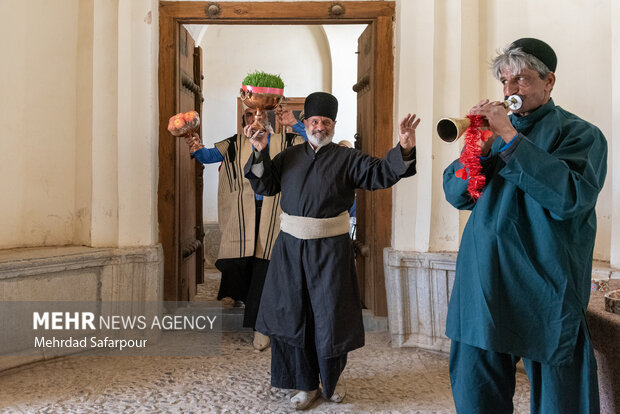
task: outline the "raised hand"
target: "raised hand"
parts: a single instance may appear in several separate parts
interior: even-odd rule
[[[506,142],[508,142],[518,133],[512,125],[507,113],[507,109],[504,107],[502,102],[496,101],[490,102],[486,99],[481,101],[472,108],[470,109],[469,114],[474,115],[481,115],[488,124],[489,129],[493,132],[494,136],[493,139],[499,136]]]
[[[261,130],[252,131],[252,125],[246,125],[244,128],[244,135],[249,138],[250,142],[257,151],[262,151],[268,144],[268,134]]]
[[[274,111],[278,122],[283,125],[289,126],[293,126],[298,122],[294,115],[292,110],[285,109],[280,106],[278,106]]]
[[[420,118],[417,118],[415,114],[408,114],[400,121],[399,128],[399,138],[401,147],[404,151],[405,154],[409,153],[416,145],[416,136],[415,131],[420,122]]]
[[[469,110],[468,115],[477,115],[481,107],[489,103],[489,101],[488,99],[484,99],[480,101],[477,104]]]

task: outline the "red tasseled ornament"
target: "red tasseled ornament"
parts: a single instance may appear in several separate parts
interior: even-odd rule
[[[482,168],[480,161],[481,151],[480,147],[478,143],[481,139],[486,141],[490,135],[485,131],[481,131],[480,128],[483,124],[483,118],[479,115],[466,115],[470,120],[470,125],[465,132],[465,144],[464,148],[458,160],[464,165],[464,169],[458,170],[455,175],[463,179],[469,179],[468,184],[468,192],[475,201],[481,196],[482,190],[485,184],[485,176],[481,174]]]

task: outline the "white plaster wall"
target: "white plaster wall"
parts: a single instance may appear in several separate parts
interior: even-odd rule
[[[0,53],[2,61],[0,68],[0,191],[2,199],[0,210],[0,248],[24,246],[68,244],[72,242],[76,175],[74,170],[76,125],[76,76],[78,0],[60,0],[52,2],[45,0],[1,0],[0,5]]]
[[[393,189],[393,245],[395,249],[402,250],[428,251],[429,247],[431,228],[430,218],[432,209],[431,199],[433,190],[432,180],[433,172],[433,133],[434,75],[435,69],[434,64],[433,35],[435,28],[433,0],[420,0],[415,2],[407,1],[396,1],[395,46],[395,86],[394,125],[396,134],[399,120],[408,113],[416,113],[422,120],[416,131],[417,171],[416,176],[401,181]]]
[[[86,245],[99,247],[112,246],[122,247],[152,245],[158,242],[157,215],[158,137],[157,70],[158,48],[158,2],[154,0],[115,0],[107,1],[93,0],[94,8],[91,51],[92,57],[92,94],[86,97],[91,99],[85,110],[92,120],[90,132],[90,153],[84,155],[91,157],[90,172],[87,164],[77,174],[91,174],[91,182],[77,189],[77,194],[86,198],[86,206],[90,208],[90,222],[83,225],[90,235]]]
[[[92,187],[90,232],[91,236],[90,245],[99,247],[114,246],[118,243],[118,183],[119,179],[118,164],[118,100],[119,52],[123,47],[119,49],[118,0],[102,2],[94,0],[92,82],[93,87],[92,106]]]
[[[351,87],[357,82],[357,52],[358,39],[368,25],[322,25],[329,43],[332,68],[332,85],[331,92],[339,101],[336,132],[334,142],[345,139],[353,143],[355,142],[354,136],[357,131],[357,95]]]
[[[154,0],[119,0],[119,31],[118,42],[119,46],[118,77],[118,163],[118,247],[152,245],[158,243],[157,210],[158,155],[158,76],[157,72],[158,58],[158,2]]]
[[[203,36],[208,26],[207,25],[195,24],[183,24],[184,28],[189,32],[190,36],[194,39],[195,45],[196,46],[197,46],[201,45]]]
[[[73,243],[100,247],[111,246],[142,246],[157,243],[157,154],[158,148],[157,109],[157,34],[156,27],[158,2],[153,0],[114,0],[110,1],[82,0],[80,4],[80,14],[78,46],[78,107],[77,120],[78,126],[76,168],[76,214]]]
[[[460,43],[463,39],[460,34],[465,28],[463,24],[463,0],[450,0],[434,3],[435,34],[434,39],[434,95],[433,106],[434,114],[461,114],[461,103],[465,98],[467,91],[463,88],[471,81],[464,75],[471,69],[467,66],[472,62],[463,62],[469,51]],[[430,217],[429,251],[458,251],[458,244],[459,212],[446,202],[443,190],[443,169],[459,155],[459,142],[454,145],[448,145],[437,139],[431,139],[432,149],[432,190],[429,194],[433,206]]]
[[[3,39],[19,39],[1,42],[0,49],[3,61],[0,71],[0,120],[3,126],[0,156],[2,168],[0,191],[4,194],[0,219],[0,248],[49,245],[81,244],[95,246],[122,246],[149,245],[157,242],[157,28],[157,0],[85,0],[33,1],[3,0],[0,4],[0,33]]]
[[[303,97],[317,90],[332,92],[332,68],[328,41],[321,26],[252,26],[246,25],[234,26],[212,25],[207,28],[202,41],[204,78],[203,82],[204,98],[202,120],[203,141],[207,147],[236,133],[236,101],[243,78],[249,73],[258,70],[279,74],[285,83],[284,94],[289,97]],[[217,202],[218,164],[205,165],[204,178],[204,189],[203,218],[205,222],[217,222]]]
[[[92,139],[93,117],[93,73],[94,1],[80,1],[78,7],[77,42],[77,75],[76,79],[77,89],[77,107],[75,161],[75,215],[73,233],[73,244],[89,246],[91,241],[92,197]]]

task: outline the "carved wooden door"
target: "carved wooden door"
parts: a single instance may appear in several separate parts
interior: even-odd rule
[[[204,262],[203,242],[204,236],[202,213],[203,166],[190,156],[189,149],[183,139],[167,135],[160,138],[160,165],[160,181],[159,208],[160,240],[164,250],[164,299],[170,301],[189,301],[196,295],[196,284],[202,282]],[[201,115],[202,97],[202,75],[201,48],[194,48],[194,40],[183,26],[179,25],[176,59],[175,105],[176,113],[195,110]],[[165,185],[166,191],[161,193]]]
[[[356,265],[361,297],[365,307],[372,310],[375,315],[382,316],[387,316],[387,307],[383,263],[383,249],[389,245],[391,230],[391,211],[384,211],[385,197],[391,198],[391,190],[379,190],[371,192],[364,190],[357,190],[356,218],[357,222],[355,246],[357,251]],[[352,87],[357,94],[357,130],[355,147],[365,153],[381,157],[385,156],[384,148],[378,148],[377,139],[375,97],[375,81],[377,74],[375,63],[375,25],[371,24],[364,31],[358,40],[358,66],[357,83]]]

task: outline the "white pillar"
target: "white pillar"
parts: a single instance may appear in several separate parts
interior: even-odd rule
[[[93,58],[92,152],[92,207],[91,246],[118,246],[118,166],[117,151],[118,73],[118,0],[95,0],[94,5]]]
[[[446,144],[439,139],[435,131],[435,125],[440,118],[463,116],[479,98],[480,81],[479,76],[480,56],[478,44],[478,1],[450,0],[442,3],[429,0],[413,2],[401,1],[397,3],[396,50],[396,105],[395,124],[397,129],[399,119],[408,112],[415,112],[423,119],[417,130],[417,174],[412,178],[406,179],[397,184],[394,193],[394,210],[393,247],[398,250],[412,250],[420,252],[458,250],[461,213],[446,202],[443,190],[443,171],[459,155],[461,143]]]
[[[157,206],[158,152],[157,63],[158,55],[157,2],[150,0],[118,0],[118,92],[117,96],[118,118],[117,142],[118,218],[118,246],[132,246],[151,245],[157,243]]]
[[[423,0],[414,2],[401,0],[396,2],[395,55],[395,105],[394,124],[396,133],[399,120],[409,112],[416,113],[422,120],[416,131],[417,173],[415,177],[402,180],[393,188],[393,248],[400,250],[427,251],[429,243],[432,182],[433,99],[434,47],[432,40],[434,29],[434,0]]]
[[[93,158],[92,147],[93,115],[93,33],[94,11],[94,0],[80,0],[78,6],[77,67],[76,75],[77,109],[75,155],[75,217],[73,231],[73,244],[89,246],[91,242],[92,200],[92,183],[93,179],[92,162]]]

